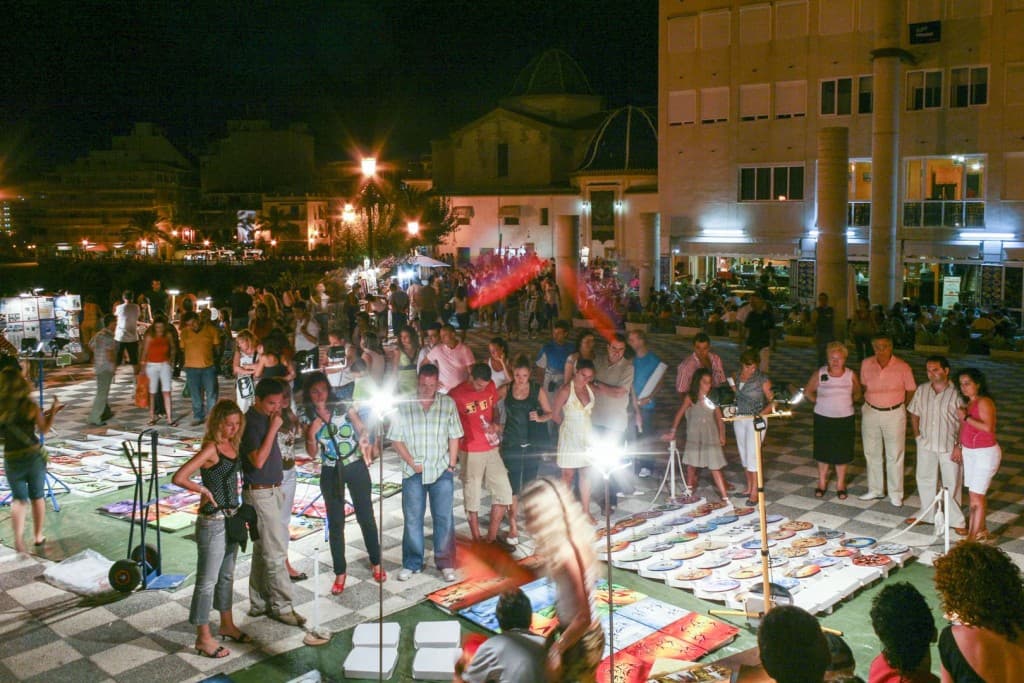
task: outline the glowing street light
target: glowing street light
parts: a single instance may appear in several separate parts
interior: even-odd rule
[[[376,202],[376,190],[374,187],[374,180],[376,176],[377,162],[376,157],[363,157],[361,160],[361,170],[366,183],[363,189],[363,208],[366,212],[367,220],[367,231],[368,253],[370,263],[372,264],[374,260],[374,230],[373,217],[374,205]],[[369,192],[369,202],[367,201]]]
[[[361,160],[361,170],[364,177],[370,178],[376,175],[377,161],[375,157],[363,157]]]
[[[354,206],[350,203],[346,203],[343,208],[342,213],[342,220],[347,224],[353,224],[356,220],[357,215]]]
[[[414,236],[418,235],[420,228],[419,222],[414,220],[407,222],[407,231],[410,236]]]

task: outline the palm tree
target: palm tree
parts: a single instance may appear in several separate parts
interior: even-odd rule
[[[156,245],[158,258],[162,258],[162,253],[166,246],[171,248],[178,238],[171,234],[169,226],[170,222],[154,210],[143,210],[133,213],[130,217],[127,225],[121,232],[121,237],[126,242],[145,241]]]
[[[261,213],[257,218],[258,229],[261,231],[268,231],[272,239],[276,239],[280,242],[302,240],[303,236],[299,227],[293,223],[290,222],[284,212],[278,206],[273,206],[265,213]]]

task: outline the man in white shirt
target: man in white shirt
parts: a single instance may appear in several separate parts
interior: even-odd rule
[[[926,361],[926,369],[929,381],[918,386],[908,407],[917,449],[916,481],[921,502],[919,512],[905,520],[907,524],[919,523],[932,524],[934,520],[932,507],[938,488],[940,474],[942,486],[950,491],[951,503],[946,513],[946,523],[963,537],[967,532],[962,507],[962,465],[952,461],[952,454],[957,445],[960,423],[959,409],[961,405],[959,393],[949,380],[950,365],[944,356],[931,356]]]
[[[119,366],[122,362],[126,351],[128,355],[129,362],[133,367],[133,377],[139,374],[139,345],[138,324],[140,313],[140,307],[134,303],[134,293],[130,290],[124,290],[122,294],[122,302],[115,307],[114,311],[117,321],[114,337],[118,343],[117,360]]]
[[[292,309],[295,320],[294,341],[295,352],[312,352],[310,355],[313,369],[319,367],[319,340],[320,326],[314,317],[310,314],[306,302],[300,301],[294,303]]]
[[[426,363],[431,363],[437,366],[439,371],[439,391],[446,393],[469,378],[470,370],[475,361],[475,357],[469,347],[460,341],[453,326],[449,324],[443,324],[440,331],[440,343],[429,351],[425,359]]]

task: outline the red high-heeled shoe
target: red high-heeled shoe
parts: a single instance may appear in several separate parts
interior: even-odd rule
[[[331,588],[331,595],[340,595],[344,591],[347,574],[342,574],[344,575],[337,576]]]
[[[387,574],[382,565],[374,565],[372,568],[373,578],[376,582],[381,583],[385,582],[387,578]]]

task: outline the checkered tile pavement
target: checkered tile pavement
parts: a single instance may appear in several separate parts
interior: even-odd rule
[[[238,624],[257,639],[253,645],[230,644],[232,654],[222,661],[199,658],[191,648],[195,633],[187,621],[192,581],[175,591],[145,592],[88,602],[45,583],[40,576],[50,562],[0,547],[0,680],[157,681],[197,681],[216,673],[240,670],[272,655],[300,647],[303,632],[264,618],[248,618],[247,582],[250,555],[240,555],[236,572],[235,611]],[[865,485],[862,457],[851,467],[849,499],[837,501],[833,488],[824,499],[813,498],[816,470],[811,454],[811,410],[804,404],[791,419],[771,421],[765,445],[766,483],[771,512],[879,538],[903,526],[903,519],[918,510],[913,475],[913,443],[908,441],[906,502],[897,509],[886,500],[858,501]],[[990,494],[989,526],[999,537],[999,544],[1024,567],[1024,527],[1019,516],[1024,505],[1023,408],[1017,401],[1024,387],[1024,366],[976,357],[952,358],[954,367],[976,365],[987,374],[1000,412],[999,439],[1003,449],[1003,463]],[[347,587],[341,598],[320,597],[320,623],[336,632],[377,616],[378,587],[371,579],[359,533],[348,533],[350,569]],[[384,558],[391,577],[384,585],[384,613],[403,610],[443,583],[433,568],[402,583],[395,580],[401,557],[401,497],[395,495],[384,502]],[[57,428],[59,436],[73,436],[92,429],[85,424],[95,386],[90,369],[77,365],[47,375],[47,400],[55,394],[68,405]],[[328,550],[319,533],[291,543],[291,563],[312,578],[295,586],[295,603],[299,612],[313,618],[313,555],[320,545],[319,593],[327,596],[333,578]],[[659,391],[657,433],[667,428],[677,405],[673,387],[674,367],[691,348],[688,342],[673,336],[651,335],[651,348],[673,368]],[[148,414],[133,407],[133,386],[127,369],[121,369],[111,391],[112,427],[136,433],[145,427]],[[814,350],[780,346],[773,359],[771,375],[775,384],[803,384],[814,368]],[[647,508],[658,486],[666,458],[662,456],[654,477],[635,481],[642,494],[625,498],[618,509],[624,513]],[[941,551],[941,545],[927,533],[907,533],[900,539],[922,551]],[[715,339],[712,347],[723,356],[727,371],[735,369],[738,352],[735,343]],[[730,433],[728,479],[739,485],[743,477]],[[470,344],[482,359],[490,334],[480,330],[470,333]],[[911,352],[901,352],[923,382],[923,357]],[[457,532],[468,535],[459,489],[456,493]],[[398,480],[397,459],[386,456],[385,480]],[[512,342],[512,351],[536,353],[539,341]],[[180,426],[172,430],[178,436],[200,436],[200,427]],[[715,497],[707,475],[700,481],[700,493]],[[187,401],[177,400],[176,412],[189,422]],[[231,382],[221,381],[221,396],[231,396]],[[664,453],[663,443],[651,447]]]

